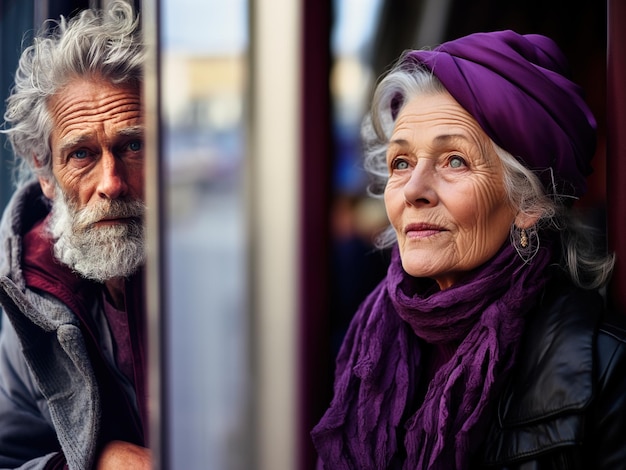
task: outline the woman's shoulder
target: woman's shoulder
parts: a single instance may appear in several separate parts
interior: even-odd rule
[[[604,315],[604,300],[598,292],[581,289],[559,277],[548,285],[539,303],[529,314],[520,346],[510,386],[504,395],[500,410],[504,420],[512,424],[531,422],[562,412],[582,409],[588,405],[592,396],[596,354],[595,350],[598,329]]]
[[[580,321],[597,326],[605,314],[605,300],[597,289],[584,289],[577,286],[564,274],[559,273],[548,283],[538,304],[529,317],[530,322],[540,322],[544,319],[548,321],[566,325]]]
[[[577,361],[584,357],[594,356],[594,374],[597,378],[608,372],[609,362],[621,360],[626,356],[626,312],[619,312],[606,307],[606,299],[596,290],[588,290],[577,287],[563,276],[557,278],[549,284],[538,306],[530,315],[523,344],[526,354],[538,348],[544,351],[547,346],[556,354],[571,361]]]
[[[603,298],[598,292],[581,289],[561,279],[548,286],[541,301],[529,316],[515,368],[497,403],[496,416],[485,445],[485,462],[497,467],[505,463],[550,459],[558,454],[560,460],[577,455],[573,450],[584,444],[586,456],[593,434],[615,434],[607,428],[613,425],[607,417],[622,416],[626,407],[626,318],[606,311]],[[619,453],[614,449],[603,453],[602,459],[614,458]]]
[[[626,376],[626,314],[620,312],[608,311],[604,317],[598,329],[597,342],[595,350],[598,364],[597,371],[598,380],[600,381],[600,389],[605,388],[614,376],[622,377]]]

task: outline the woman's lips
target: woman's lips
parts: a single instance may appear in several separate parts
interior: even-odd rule
[[[405,233],[408,238],[426,238],[440,233],[446,230],[441,227],[430,224],[425,224],[412,224],[408,225],[405,229]]]

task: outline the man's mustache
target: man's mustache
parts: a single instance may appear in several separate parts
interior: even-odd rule
[[[136,200],[110,200],[94,206],[83,208],[74,212],[75,213],[73,226],[79,231],[89,230],[94,224],[103,220],[112,219],[136,219],[132,222],[138,224],[143,223],[145,212],[145,205],[142,201]]]

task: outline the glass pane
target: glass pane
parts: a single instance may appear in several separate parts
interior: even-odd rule
[[[167,209],[164,243],[167,255],[165,272],[168,296],[166,319],[170,355],[168,367],[169,388],[168,393],[170,462],[168,468],[248,469],[248,397],[249,383],[246,264],[247,252],[243,182],[245,143],[244,129],[245,59],[247,44],[247,5],[244,0],[234,0],[225,5],[216,1],[162,0],[162,99],[165,123],[163,136]]]
[[[361,123],[370,103],[371,93],[377,77],[373,65],[374,42],[380,16],[382,0],[333,0],[336,18],[331,39],[331,51],[334,59],[330,80],[333,114],[334,150],[332,222],[333,250],[331,297],[331,336],[333,357],[337,354],[347,327],[359,305],[385,274],[388,260],[373,245],[374,237],[388,222],[382,201],[371,198],[368,192],[369,179],[364,169],[360,132]]]

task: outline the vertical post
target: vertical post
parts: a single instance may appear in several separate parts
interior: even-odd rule
[[[153,466],[155,470],[165,470],[169,469],[168,416],[167,407],[168,399],[165,392],[167,388],[168,350],[165,339],[167,335],[165,312],[167,286],[163,278],[166,271],[165,260],[162,238],[164,223],[164,200],[163,191],[165,187],[161,154],[161,92],[160,69],[160,0],[145,0],[141,12],[143,19],[143,32],[147,50],[147,58],[144,73],[144,86],[143,90],[146,136],[145,197],[148,210],[146,219],[147,257],[146,282],[146,305],[148,342],[149,346],[148,372],[149,386],[150,446],[153,451],[154,461]]]
[[[626,174],[626,31],[623,27],[626,23],[626,3],[622,0],[608,0],[607,5],[607,169],[607,198],[608,232],[609,248],[616,253],[616,265],[609,293],[611,302],[614,308],[626,314],[626,187],[623,183],[623,179]]]
[[[329,400],[331,359],[329,342],[330,238],[329,216],[331,203],[332,123],[330,88],[329,82],[331,63],[330,39],[332,1],[328,0],[302,1],[303,15],[301,56],[302,84],[301,97],[302,105],[301,138],[302,158],[300,176],[300,273],[299,332],[298,336],[299,354],[299,407],[299,424],[298,435],[300,443],[299,468],[303,470],[315,468],[316,456],[310,436],[310,431],[320,418]]]
[[[300,184],[301,78],[300,71],[301,43],[301,2],[289,0],[251,0],[250,5],[251,34],[250,39],[250,102],[248,187],[250,213],[251,267],[253,318],[253,366],[255,370],[255,401],[256,469],[297,469],[298,441],[296,437],[297,421],[297,335],[299,282],[298,263],[299,242],[298,223]]]

